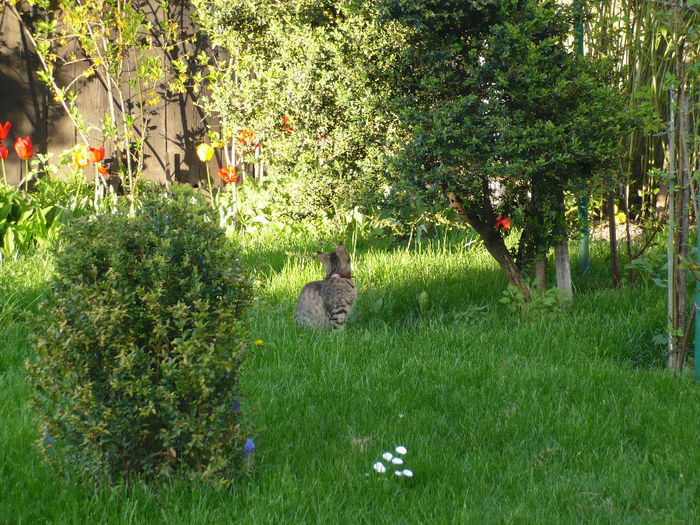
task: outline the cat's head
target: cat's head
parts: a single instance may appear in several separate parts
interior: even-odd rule
[[[352,272],[352,268],[349,255],[343,242],[341,242],[333,253],[317,252],[317,256],[323,265],[326,272],[326,277],[336,274],[349,278]]]

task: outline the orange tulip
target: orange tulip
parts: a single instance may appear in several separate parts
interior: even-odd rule
[[[97,163],[101,162],[104,158],[105,154],[105,150],[104,147],[96,148],[91,148],[93,147],[89,148],[89,158],[92,162]]]
[[[220,168],[218,171],[219,176],[228,184],[235,182],[239,179],[239,177],[235,169],[229,165],[230,166]]]
[[[98,164],[97,167],[98,172],[104,176],[107,176],[108,172],[108,171],[105,166],[101,165],[103,164]]]
[[[29,136],[18,138],[15,143],[15,150],[18,156],[23,160],[27,160],[33,156],[34,151],[32,142]]]
[[[4,145],[0,144],[0,159],[4,160],[7,159],[9,151]]]

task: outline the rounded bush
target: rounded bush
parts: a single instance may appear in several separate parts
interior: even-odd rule
[[[172,197],[146,197],[136,211],[118,210],[114,214],[79,218],[66,228],[56,252],[56,273],[47,298],[31,321],[36,356],[27,363],[36,392],[32,403],[41,418],[42,444],[49,458],[77,467],[92,477],[118,478],[120,474],[162,479],[181,471],[188,476],[229,482],[244,463],[242,453],[250,429],[240,409],[239,371],[248,353],[246,324],[240,318],[253,296],[250,272],[244,268],[220,229],[211,221],[206,204],[185,188],[176,187]]]

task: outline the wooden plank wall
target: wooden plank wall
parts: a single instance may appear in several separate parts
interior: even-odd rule
[[[35,55],[29,51],[30,46],[23,37],[19,23],[6,7],[0,11],[0,122],[10,121],[12,125],[11,133],[4,144],[11,152],[5,162],[9,182],[16,185],[19,181],[22,164],[14,153],[14,143],[17,137],[30,136],[35,144],[35,150],[46,152],[47,146],[47,129],[48,119],[46,89],[31,72],[38,68]]]
[[[9,183],[18,184],[21,164],[12,150],[16,137],[29,135],[33,140],[36,152],[53,154],[54,161],[57,155],[79,142],[79,138],[71,121],[60,104],[54,101],[46,86],[37,77],[36,72],[40,65],[31,45],[23,33],[13,13],[4,6],[0,8],[0,124],[8,120],[12,123],[11,133],[4,145],[12,151],[6,162]],[[215,121],[208,121],[197,106],[194,93],[174,94],[167,91],[169,80],[166,74],[156,88],[161,103],[148,109],[148,132],[144,150],[144,177],[157,183],[185,182],[206,187],[206,169],[196,156],[196,146],[206,139],[206,128],[208,123],[216,125]],[[100,127],[110,107],[106,88],[95,75],[88,79],[81,79],[75,85],[78,107],[85,123]],[[192,9],[189,1],[174,2],[175,16],[181,28],[183,41],[196,31],[190,18]],[[196,56],[203,48],[181,43],[168,57],[165,52],[158,50],[164,63],[183,55]],[[90,141],[96,146],[106,146],[105,162],[108,166],[115,161],[113,147],[110,143],[102,144],[99,130],[92,128],[89,132]],[[157,0],[144,0],[143,4],[150,21],[156,23],[163,16]],[[61,82],[64,86],[84,71],[78,63],[61,69]],[[216,172],[223,163],[223,158],[215,157],[210,164],[213,184],[220,185]],[[132,93],[129,85],[124,85],[122,91],[128,105],[136,102],[136,93]],[[136,69],[138,56],[130,56],[127,63],[127,75],[133,75]],[[63,51],[66,57],[75,50],[70,43]]]

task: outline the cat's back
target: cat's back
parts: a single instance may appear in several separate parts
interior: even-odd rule
[[[327,326],[336,329],[342,326],[350,313],[357,297],[357,291],[351,279],[333,275],[323,280],[310,282],[302,288],[296,311],[296,318],[298,324],[310,327]]]
[[[344,244],[341,241],[335,251],[330,253],[317,252],[317,256],[326,271],[326,279],[307,283],[302,289],[297,306],[296,315],[297,323],[304,326],[313,327],[330,327],[335,330],[342,327],[350,313],[357,297],[357,292],[352,279],[352,268],[350,257]]]

